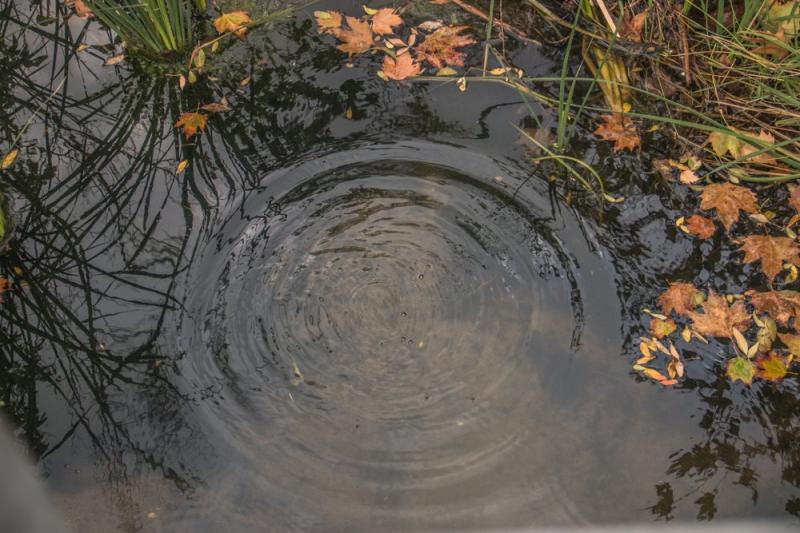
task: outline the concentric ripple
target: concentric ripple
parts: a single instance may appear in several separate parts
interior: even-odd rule
[[[568,353],[580,322],[580,297],[571,260],[550,227],[549,204],[488,159],[456,148],[412,145],[349,152],[304,164],[266,179],[266,193],[250,199],[228,220],[192,278],[181,333],[186,354],[183,372],[202,397],[202,419],[238,472],[231,477],[244,476],[264,515],[284,525],[439,527],[461,523],[516,524],[508,518],[558,499],[558,491],[546,474],[546,457],[535,451],[554,435],[538,423],[547,409],[547,365]],[[547,512],[570,512],[561,504]]]

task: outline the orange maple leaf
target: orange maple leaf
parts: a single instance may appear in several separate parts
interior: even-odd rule
[[[800,246],[792,239],[788,237],[777,237],[752,235],[743,238],[740,250],[746,254],[743,260],[746,264],[760,260],[762,270],[772,281],[782,269],[785,262],[795,265],[800,265]]]
[[[78,17],[84,18],[88,17],[93,16],[93,13],[83,0],[67,0],[66,6],[74,9]]]
[[[224,13],[214,20],[213,24],[218,33],[232,32],[239,40],[244,40],[247,29],[246,25],[252,22],[250,15],[244,11],[232,11],[234,12]]]
[[[693,323],[693,328],[702,335],[728,338],[732,337],[732,329],[735,328],[741,331],[747,330],[752,322],[745,305],[741,300],[737,300],[733,305],[729,306],[724,298],[711,290],[703,307],[704,313],[690,312],[689,316]]]
[[[650,331],[653,336],[659,339],[666,337],[676,331],[677,327],[676,323],[672,319],[664,320],[656,318],[651,318],[650,325]]]
[[[465,53],[457,50],[457,48],[474,44],[476,42],[472,37],[459,34],[470,27],[463,24],[463,26],[444,26],[438,29],[429,35],[422,44],[417,47],[417,54],[419,58],[427,61],[436,68],[441,68],[446,65],[457,66],[464,66]]]
[[[602,122],[593,133],[606,141],[614,141],[614,151],[618,151],[625,149],[632,151],[640,145],[641,140],[638,134],[635,126],[632,120],[620,113],[616,113],[609,115],[601,115]]]
[[[686,221],[685,226],[689,233],[703,240],[710,238],[716,231],[716,227],[711,219],[696,214],[689,217]]]
[[[400,81],[409,77],[421,74],[421,68],[419,64],[413,60],[410,53],[405,53],[398,56],[396,60],[388,56],[384,57],[383,67],[383,71],[388,78]]]
[[[347,16],[346,19],[349,29],[341,28],[332,29],[332,33],[343,43],[336,47],[341,51],[350,55],[365,52],[371,48],[373,41],[373,35],[369,23],[351,16]]]
[[[315,11],[314,14],[320,33],[332,33],[337,29],[341,28],[343,20],[343,16],[339,12],[333,11]]]
[[[375,34],[382,35],[389,35],[394,33],[393,27],[402,24],[403,20],[400,16],[396,14],[394,9],[390,8],[383,8],[372,16],[372,30]]]
[[[758,293],[752,293],[750,296],[750,302],[759,314],[765,313],[769,315],[777,322],[785,326],[788,325],[789,320],[793,317],[797,318],[800,313],[800,293],[789,290],[783,290],[779,291],[770,291]]]
[[[728,232],[735,221],[739,218],[740,211],[751,214],[758,211],[755,194],[747,188],[726,182],[726,183],[706,185],[701,194],[701,209],[708,211],[715,208],[717,216]]]
[[[205,129],[207,121],[207,115],[196,112],[184,112],[179,118],[174,127],[177,128],[183,128],[184,135],[187,140]]]
[[[659,297],[657,303],[664,314],[668,314],[673,310],[679,315],[687,315],[695,309],[695,297],[699,291],[693,284],[686,282],[673,282]]]

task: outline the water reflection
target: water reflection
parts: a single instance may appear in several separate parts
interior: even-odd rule
[[[712,348],[687,365],[690,378],[683,390],[665,391],[628,375],[628,347],[641,330],[639,309],[653,299],[664,279],[707,258],[672,231],[673,200],[661,191],[642,190],[641,164],[633,157],[616,164],[586,136],[574,146],[629,200],[610,209],[606,225],[598,228],[589,213],[566,207],[557,188],[546,185],[547,169],[532,169],[509,124],[525,124],[517,95],[478,85],[462,95],[453,86],[387,84],[374,76],[373,58],[360,58],[352,69],[311,31],[307,16],[249,36],[248,44],[229,47],[208,68],[213,80],[179,91],[173,79],[102,66],[108,35],[64,13],[3,0],[0,100],[2,147],[36,114],[22,140],[23,156],[3,179],[15,199],[17,232],[0,265],[16,285],[0,308],[0,399],[68,510],[79,502],[113,500],[114,517],[79,529],[142,529],[151,510],[166,529],[256,530],[266,522],[278,528],[407,528],[548,525],[661,519],[710,519],[798,512],[797,403],[793,381],[743,392],[720,379]],[[234,111],[212,117],[207,133],[186,143],[172,126],[180,113],[225,96]],[[19,26],[42,15],[58,20],[21,31]],[[186,173],[175,176],[175,164],[188,159]],[[81,41],[96,45],[85,53],[74,52]]]

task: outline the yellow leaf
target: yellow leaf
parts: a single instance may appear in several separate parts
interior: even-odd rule
[[[216,19],[214,20],[213,24],[218,33],[232,32],[238,39],[243,40],[247,31],[247,24],[251,24],[252,20],[249,14],[244,11],[235,11],[228,13],[224,13]]]
[[[454,69],[450,67],[443,67],[437,71],[436,76],[449,76],[456,75],[457,71]]]
[[[6,154],[3,158],[0,164],[0,169],[5,170],[9,168],[13,164],[17,158],[19,152],[18,148],[14,148]]]
[[[176,174],[180,174],[184,172],[188,165],[188,160],[183,160],[178,163],[178,164],[176,168]]]

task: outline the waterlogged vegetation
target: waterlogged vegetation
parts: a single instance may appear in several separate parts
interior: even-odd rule
[[[505,0],[436,0],[292,3],[263,0],[84,0],[40,2],[0,1],[0,102],[0,242],[0,407],[47,478],[58,507],[75,530],[261,530],[266,522],[279,530],[492,528],[641,522],[763,519],[795,525],[800,512],[800,200],[799,3],[794,1],[648,2]]]

